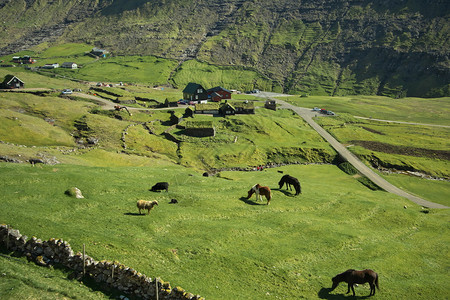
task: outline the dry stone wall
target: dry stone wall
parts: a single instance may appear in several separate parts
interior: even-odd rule
[[[74,271],[77,277],[88,276],[94,279],[97,283],[102,284],[118,290],[125,294],[144,299],[155,299],[172,300],[197,300],[204,299],[203,297],[190,293],[179,287],[171,288],[170,283],[156,278],[152,279],[137,271],[118,262],[102,261],[97,261],[90,257],[79,252],[75,254],[68,242],[60,239],[56,239],[52,238],[46,241],[33,237],[29,240],[27,236],[20,234],[19,230],[11,228],[4,224],[0,226],[0,247],[27,257],[29,261],[32,261],[41,266],[62,266]]]

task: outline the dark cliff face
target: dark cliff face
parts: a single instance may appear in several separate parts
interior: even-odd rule
[[[369,1],[281,0],[255,0],[251,1],[233,0],[188,1],[184,0],[135,1],[115,0],[41,1],[0,1],[0,17],[6,20],[2,25],[7,31],[0,34],[0,52],[6,54],[46,41],[64,42],[68,41],[83,42],[106,48],[118,54],[150,54],[182,60],[197,59],[220,65],[238,65],[251,66],[273,80],[275,90],[287,92],[301,92],[330,95],[363,94],[379,94],[397,97],[408,96],[449,96],[449,18],[450,4],[443,0],[424,1],[412,0]]]

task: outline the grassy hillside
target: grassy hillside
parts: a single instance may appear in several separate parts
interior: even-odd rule
[[[331,277],[349,268],[374,268],[380,275],[381,289],[376,297],[389,300],[394,293],[398,299],[427,299],[431,294],[438,298],[446,298],[445,279],[435,271],[445,272],[445,257],[442,252],[448,245],[445,222],[448,217],[448,211],[432,211],[425,215],[420,208],[403,199],[384,192],[374,192],[367,189],[356,180],[333,166],[301,166],[267,170],[263,172],[225,172],[219,177],[206,178],[188,169],[170,165],[160,168],[106,168],[73,166],[67,165],[35,167],[1,163],[0,172],[9,176],[1,184],[2,195],[0,220],[20,229],[22,233],[43,238],[57,237],[69,241],[76,251],[86,244],[88,254],[97,259],[117,260],[151,276],[158,276],[188,290],[213,299],[237,298],[250,299],[270,298],[315,299],[345,293],[346,287],[342,286],[330,294]],[[273,201],[269,207],[253,199],[245,201],[246,192],[256,181],[273,187]],[[294,198],[290,192],[276,189],[280,176],[278,169],[301,179],[303,194]],[[157,199],[161,204],[148,216],[138,216],[135,205],[136,199]],[[169,192],[155,193],[147,191],[153,183],[163,179],[171,183]],[[86,198],[80,200],[68,198],[63,191],[72,186],[79,186]],[[369,294],[366,286],[359,286],[356,295]],[[179,201],[178,205],[167,204],[173,197]]]
[[[435,288],[445,285],[441,277],[427,277],[445,264],[441,254],[448,241],[442,240],[442,229],[448,216],[445,211],[436,211],[426,214],[409,202],[382,192],[371,192],[351,177],[331,166],[283,167],[283,171],[302,179],[303,194],[295,199],[288,192],[278,191],[276,187],[280,175],[275,169],[262,172],[223,172],[221,178],[205,178],[190,170],[168,165],[159,168],[113,167],[102,168],[61,165],[54,167],[34,167],[1,164],[0,172],[8,174],[6,181],[2,183],[2,210],[1,220],[21,229],[21,233],[47,238],[55,236],[68,240],[75,250],[80,250],[82,242],[87,244],[88,254],[98,259],[119,260],[150,276],[159,276],[190,291],[212,298],[241,297],[247,299],[284,297],[288,299],[330,297],[344,293],[347,288],[341,287],[329,295],[330,278],[348,267],[364,268],[369,266],[380,273],[381,290],[377,297],[389,299],[394,292],[399,299],[427,299],[430,294],[445,297],[447,291]],[[16,279],[1,282],[6,299],[26,293],[39,297],[49,285],[41,275],[31,272],[25,284],[18,285]],[[274,199],[269,207],[243,199],[247,190],[256,181],[273,187]],[[135,199],[158,199],[160,205],[148,216],[136,216]],[[163,178],[172,184],[169,193],[150,193],[147,188]],[[86,196],[86,200],[72,200],[63,194],[63,190],[75,184]],[[58,289],[65,295],[74,294],[72,284],[64,281]],[[18,201],[35,212],[32,216],[15,205]],[[167,204],[172,197],[179,200],[179,207]],[[10,264],[4,264],[7,279],[11,277]],[[369,293],[367,288],[357,287],[357,295]],[[14,286],[14,294],[7,288],[9,283]],[[52,294],[57,289],[52,281]],[[83,297],[94,298],[94,294],[87,294]],[[67,217],[77,221],[67,223]],[[51,214],[45,208],[51,206]],[[147,253],[144,260],[141,253]],[[417,273],[424,274],[419,279]]]
[[[0,295],[1,299],[62,299],[71,298],[94,299],[108,299],[114,295],[107,292],[101,292],[75,281],[69,281],[67,278],[69,274],[61,270],[44,268],[28,262],[24,259],[20,259],[8,257],[0,256],[0,271],[2,275]]]
[[[359,116],[369,118],[427,124],[446,125],[450,125],[450,115],[447,113],[450,109],[450,98],[448,97],[425,99],[427,98],[412,98],[394,99],[386,97],[370,96],[356,96],[338,97],[316,96],[300,97],[296,96],[279,98],[302,107],[316,107],[328,109],[338,113],[347,113],[353,116]]]
[[[74,46],[79,43],[106,48],[114,55],[156,56],[182,63],[188,60],[197,60],[220,66],[229,66],[237,71],[249,68],[257,71],[258,77],[262,76],[266,80],[253,83],[260,89],[267,89],[267,79],[272,90],[290,93],[307,93],[332,96],[360,94],[382,95],[397,98],[408,96],[431,97],[450,96],[449,85],[446,79],[449,75],[447,51],[449,47],[448,3],[444,1],[430,2],[415,0],[388,4],[370,0],[356,2],[343,0],[330,3],[326,1],[267,1],[244,1],[238,0],[216,1],[203,1],[170,0],[161,2],[135,1],[79,1],[71,0],[63,2],[18,0],[0,3],[0,18],[5,21],[0,26],[0,55],[9,54],[35,47],[39,49],[69,43]],[[112,65],[105,65],[113,72],[122,71],[123,62],[116,62]],[[212,77],[219,76],[223,72],[221,67]],[[150,77],[156,83],[160,83],[161,77],[155,78]]]
[[[267,110],[257,101],[255,114],[230,116],[226,118],[196,115],[191,121],[209,121],[216,127],[216,138],[196,138],[184,135],[183,129],[170,126],[168,110],[133,110],[131,114],[103,109],[93,101],[78,97],[61,97],[57,91],[41,95],[26,93],[0,93],[0,157],[23,162],[37,158],[59,164],[0,163],[0,221],[20,230],[22,234],[47,239],[52,237],[66,239],[77,252],[86,243],[88,254],[98,260],[117,260],[151,277],[158,277],[208,299],[306,299],[341,298],[347,288],[343,285],[330,293],[331,277],[349,268],[372,268],[380,274],[379,299],[423,299],[448,297],[444,275],[448,264],[444,253],[448,246],[448,211],[424,209],[398,196],[369,189],[358,180],[358,175],[348,175],[333,164],[335,153],[302,119],[286,110]],[[324,126],[344,142],[359,140],[406,147],[411,139],[423,152],[418,156],[402,156],[396,153],[379,152],[359,146],[360,156],[377,155],[383,162],[409,165],[434,175],[448,177],[448,160],[425,155],[447,150],[448,129],[379,123],[353,118],[352,114],[446,125],[448,118],[442,111],[447,105],[447,98],[430,100],[414,98],[395,100],[383,97],[353,97],[289,97],[289,101],[305,107],[319,106],[334,110],[340,116],[333,118],[319,118]],[[42,270],[19,261],[1,258],[0,298],[9,299],[22,297],[58,299],[64,297],[95,299],[113,296],[109,290],[101,294],[95,284],[85,287],[66,279],[67,274],[60,270]],[[429,200],[449,205],[449,181],[430,181],[391,173],[385,177],[398,186]],[[161,101],[181,98],[181,91],[169,88],[150,88],[143,85],[127,85],[109,90],[126,97],[140,96]],[[65,79],[49,77],[20,69],[19,76],[31,87],[78,88],[87,91],[90,86]],[[202,177],[203,172],[217,168],[248,167],[271,163],[315,163],[268,168],[261,172],[239,171],[223,171],[212,177]],[[249,189],[257,182],[272,188],[273,199],[270,205],[245,198]],[[303,193],[295,198],[290,191],[278,190],[278,181],[284,173],[300,178]],[[160,204],[147,216],[137,214],[136,201],[140,199],[158,200]],[[170,182],[169,192],[150,192],[151,185],[160,181]],[[80,188],[86,199],[73,199],[63,193],[72,186]],[[37,51],[50,60],[63,50],[46,47]],[[194,63],[224,74],[228,78],[232,71],[200,63]],[[369,295],[368,286],[356,287],[358,297]],[[233,95],[235,99],[254,101],[255,96]],[[139,57],[132,57],[123,67],[128,70]],[[165,137],[167,131],[182,142],[177,143]],[[244,70],[240,75],[257,80]],[[176,113],[183,113],[185,108],[173,108]],[[178,199],[178,205],[169,204],[170,199]],[[12,69],[0,69],[6,76]],[[107,63],[108,59],[91,63]]]

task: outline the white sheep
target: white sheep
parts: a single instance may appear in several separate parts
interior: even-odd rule
[[[150,201],[142,200],[138,200],[137,202],[137,206],[139,210],[139,214],[141,214],[141,210],[148,210],[148,213],[146,214],[149,214],[151,209],[156,205],[158,205],[158,202],[156,200]]]

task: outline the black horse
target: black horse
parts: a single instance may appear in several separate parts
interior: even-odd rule
[[[356,284],[363,284],[368,282],[370,286],[370,292],[369,296],[375,295],[375,285],[379,290],[378,281],[378,274],[372,270],[368,269],[363,270],[359,271],[352,269],[350,269],[340,274],[339,274],[332,278],[333,284],[331,290],[334,290],[338,286],[340,282],[344,281],[344,282],[348,283],[348,289],[347,293],[349,293],[351,288],[354,297],[355,295],[355,291],[353,285]]]
[[[301,187],[300,183],[298,179],[292,176],[288,175],[284,175],[279,182],[279,188],[281,189],[286,182],[286,189],[288,189],[292,190],[292,187],[290,186],[294,186],[296,193],[295,195],[297,195],[301,193]]]

